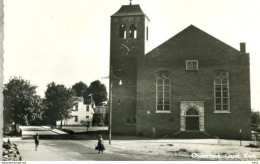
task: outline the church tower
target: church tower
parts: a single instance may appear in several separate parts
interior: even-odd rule
[[[116,13],[111,16],[110,47],[110,87],[112,83],[112,88],[110,92],[112,91],[112,134],[136,134],[136,109],[137,103],[136,99],[137,95],[137,66],[141,58],[143,58],[147,49],[148,45],[149,33],[149,21],[148,17],[144,14],[139,5],[132,5],[130,1],[130,5],[123,5]],[[120,80],[122,81],[122,85],[118,85]]]

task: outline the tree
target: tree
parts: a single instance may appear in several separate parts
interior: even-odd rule
[[[46,109],[46,118],[50,119],[50,121],[56,125],[56,121],[60,120],[61,122],[61,129],[62,127],[62,122],[64,119],[68,119],[71,118],[71,113],[74,102],[74,98],[75,94],[73,90],[72,89],[68,89],[63,85],[57,85],[53,82],[47,85],[47,89],[45,93],[45,98],[44,102]]]
[[[252,111],[251,114],[251,123],[256,125],[260,125],[260,112],[258,111]]]
[[[96,105],[101,105],[102,103],[103,102],[107,100],[107,92],[106,88],[104,84],[101,84],[99,80],[95,80],[97,81],[93,81],[90,85],[86,92],[84,93],[83,97],[85,102],[89,102],[89,100],[90,96],[88,95],[92,94],[94,101]]]
[[[77,97],[82,97],[83,95],[83,94],[87,89],[88,88],[86,84],[80,81],[80,82],[77,83],[72,86],[72,88],[75,92]]]
[[[104,123],[104,117],[102,113],[94,113],[93,116],[92,124],[95,126],[99,126],[102,125],[103,127]]]
[[[41,97],[36,94],[36,90],[37,86],[31,85],[30,82],[21,78],[13,77],[15,78],[10,79],[8,83],[4,85],[4,89],[3,93],[4,97],[4,108],[3,112],[4,118],[4,123],[5,125],[9,124],[14,123],[15,131],[17,126],[18,125],[27,125],[38,124],[40,120],[42,120],[42,112]]]

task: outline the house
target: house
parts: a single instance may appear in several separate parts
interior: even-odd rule
[[[72,125],[81,126],[87,124],[92,125],[92,121],[94,112],[95,105],[93,100],[91,97],[91,100],[89,104],[84,104],[84,100],[83,97],[75,97],[74,103],[71,115],[72,115],[72,118],[64,120],[63,121],[63,125],[68,125],[66,126]],[[57,121],[57,125],[60,125],[60,121]]]
[[[123,5],[116,13],[111,16],[110,49],[110,73],[111,78],[110,85],[113,84],[112,93],[112,134],[143,135],[152,130],[159,136],[175,136],[173,134],[198,132],[221,138],[232,139],[250,139],[251,134],[250,121],[251,106],[250,101],[250,74],[249,53],[246,52],[246,47],[245,43],[240,43],[240,51],[234,48],[196,27],[191,25],[154,49],[148,52],[149,39],[149,19],[139,5]],[[123,85],[118,85],[119,79],[123,82]]]

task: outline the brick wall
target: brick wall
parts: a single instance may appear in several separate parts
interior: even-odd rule
[[[220,41],[192,26],[182,32],[149,53],[140,62],[138,66],[137,111],[139,118],[137,121],[137,133],[155,127],[157,132],[161,134],[172,134],[180,129],[180,101],[204,101],[205,127],[205,131],[212,135],[215,135],[221,138],[240,138],[239,129],[242,129],[242,135],[244,139],[250,139],[250,92],[249,69],[249,58],[248,54],[242,54],[238,51]],[[230,92],[230,107],[231,113],[214,113],[214,71],[217,70],[225,71],[229,72]],[[170,71],[172,75],[171,86],[171,113],[156,113],[156,78],[154,74],[159,71]],[[200,68],[196,71],[186,71],[185,66],[186,60],[198,60]],[[147,114],[148,109],[151,113]]]
[[[136,117],[136,101],[137,63],[140,57],[144,56],[145,48],[145,30],[147,19],[145,15],[139,15],[137,16],[134,15],[122,16],[111,17],[111,31],[110,60],[110,64],[113,68],[113,73],[117,78],[112,77],[113,84],[112,97],[112,134],[136,134],[136,125],[134,124],[134,120]],[[132,24],[137,24],[137,38],[135,39],[129,37],[129,31]],[[127,30],[126,39],[119,37],[119,26],[123,24],[126,26],[126,32]],[[121,45],[123,44],[131,50],[129,51]],[[119,85],[119,77],[122,82],[122,86]],[[127,119],[130,119],[130,123],[127,123]],[[125,21],[121,21],[124,17]]]

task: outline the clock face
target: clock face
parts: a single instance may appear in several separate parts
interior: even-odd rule
[[[121,49],[122,49],[124,53],[124,54],[129,55],[133,52],[135,48],[133,44],[127,40],[125,40],[121,43],[120,48]]]

